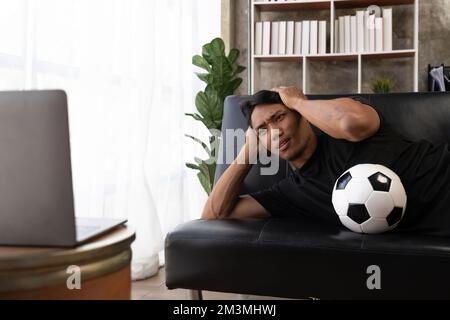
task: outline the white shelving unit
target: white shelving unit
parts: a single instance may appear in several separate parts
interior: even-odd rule
[[[250,90],[252,94],[258,89],[263,89],[258,86],[262,76],[260,63],[264,61],[280,62],[295,61],[303,64],[302,87],[304,93],[310,93],[309,82],[308,63],[315,60],[328,61],[357,61],[358,67],[358,93],[362,93],[361,91],[362,85],[363,59],[384,59],[410,57],[414,59],[413,68],[414,68],[413,87],[416,93],[418,90],[418,49],[419,15],[419,0],[308,0],[265,2],[251,0],[249,23],[251,27],[250,38],[249,44],[251,48],[250,75]],[[395,11],[395,6],[400,5],[414,5],[414,13],[413,48],[405,50],[379,51],[373,52],[345,53],[334,53],[334,29],[335,13],[336,9],[351,8],[364,8],[371,5],[386,6],[392,6]],[[331,52],[324,54],[292,55],[255,55],[254,43],[255,27],[255,22],[261,21],[261,15],[265,12],[288,11],[302,11],[305,10],[329,10],[330,14],[330,20],[326,22],[329,29],[330,41],[329,47]]]

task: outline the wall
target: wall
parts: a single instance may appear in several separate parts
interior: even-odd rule
[[[435,65],[445,64],[450,66],[450,0],[421,0],[419,4],[419,91],[428,91],[427,70],[428,63]],[[311,93],[357,93],[357,61],[335,61],[331,62],[315,61],[310,63],[310,83]],[[363,78],[362,93],[371,92],[370,81],[374,78],[380,76],[392,77],[396,82],[393,92],[413,91],[413,58],[398,58],[394,59],[372,60],[363,60]],[[237,48],[242,52],[238,62],[247,67],[248,44],[247,33],[248,22],[247,18],[248,0],[224,0],[222,8],[228,8],[233,14],[228,13],[227,17],[222,17],[222,32],[227,35],[227,47],[232,46]],[[263,76],[261,87],[267,89],[281,85],[297,85],[301,88],[302,64],[294,62],[263,62],[261,71]],[[393,49],[408,49],[413,47],[413,15],[414,9],[412,5],[393,6]],[[329,10],[317,11],[263,13],[263,20],[302,20],[313,19],[329,21]],[[247,73],[242,73],[244,81],[237,94],[244,94],[248,92]],[[355,14],[355,9],[340,9],[335,14]],[[228,34],[233,28],[232,35]],[[329,22],[327,26],[329,33]]]

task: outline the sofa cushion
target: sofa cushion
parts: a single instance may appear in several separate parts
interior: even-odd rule
[[[327,226],[308,219],[296,218],[272,219],[262,220],[196,220],[181,225],[168,235],[165,246],[166,262],[166,284],[168,288],[181,288],[296,298],[347,299],[392,299],[396,298],[407,299],[450,298],[448,287],[450,283],[450,239],[394,233],[378,235],[361,235],[344,229]],[[371,265],[379,268],[381,290],[368,289],[367,281],[373,285],[373,271],[368,269]]]

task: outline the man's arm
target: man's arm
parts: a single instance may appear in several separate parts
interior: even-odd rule
[[[239,197],[239,192],[243,182],[256,158],[257,150],[256,135],[252,139],[248,139],[240,152],[238,156],[222,175],[214,187],[204,207],[201,219],[215,219],[238,218],[266,218],[271,216],[254,198],[247,196]]]
[[[297,111],[303,116],[312,124],[331,136],[338,139],[343,139],[355,142],[363,140],[373,135],[378,131],[380,124],[380,120],[376,111],[371,107],[353,99],[344,97],[340,98],[325,100],[308,100],[300,90],[295,87],[284,87],[271,89],[278,92],[286,106]]]

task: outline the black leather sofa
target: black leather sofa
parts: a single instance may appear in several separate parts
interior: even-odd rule
[[[294,298],[346,299],[450,299],[450,239],[410,234],[392,234],[365,235],[354,233],[344,228],[335,228],[300,218],[272,219],[263,220],[197,220],[184,223],[168,234],[165,243],[166,286],[170,289],[179,288]],[[426,139],[436,143],[445,142],[450,143],[450,92],[441,92],[409,93],[359,94],[370,101],[400,133],[413,140]],[[243,96],[231,96],[226,99],[223,128],[246,128],[246,124],[238,105]],[[245,180],[243,193],[264,188],[285,175],[286,170],[281,170],[277,176],[259,176],[256,165]],[[367,282],[372,272],[367,268],[373,265],[379,266],[381,289],[368,290]],[[328,99],[350,95],[307,95],[309,99]],[[217,176],[223,173],[227,166],[218,166]]]

